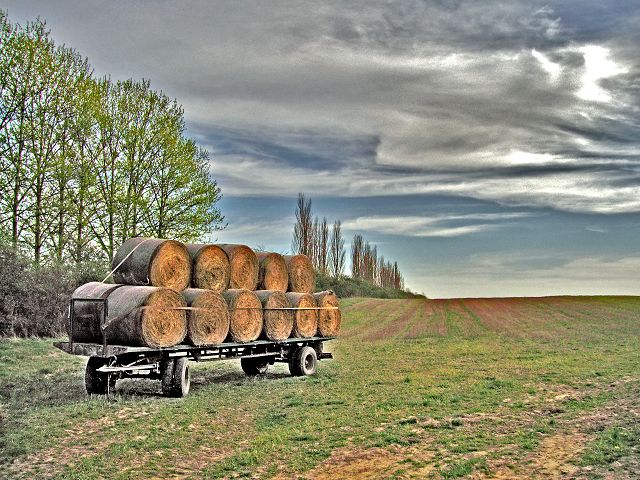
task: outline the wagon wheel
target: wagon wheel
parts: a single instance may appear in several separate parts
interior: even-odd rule
[[[306,346],[297,348],[291,352],[289,360],[289,369],[292,376],[306,376],[315,374],[317,369],[317,354],[315,349],[309,346]]]
[[[266,374],[269,365],[269,361],[259,358],[241,358],[241,367],[245,374],[249,376],[253,376],[262,375]]]
[[[161,365],[162,387],[163,394],[170,397],[179,398],[186,396],[189,392],[190,388],[190,371],[187,357],[180,358],[163,361]]]
[[[91,356],[87,363],[85,371],[85,386],[88,395],[102,395],[107,394],[115,389],[117,379],[117,375],[113,374],[98,372],[97,369],[107,364],[107,360],[101,357],[95,356]]]

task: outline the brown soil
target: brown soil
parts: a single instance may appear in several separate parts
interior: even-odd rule
[[[410,478],[402,473],[407,469],[404,463],[408,460],[427,462],[434,457],[434,451],[426,445],[405,448],[397,446],[385,448],[365,448],[347,447],[334,450],[330,457],[299,478],[318,480],[347,479],[366,479],[375,480],[385,478],[403,479]],[[412,471],[412,478],[427,478],[434,470],[433,465],[427,464],[421,469]]]
[[[422,335],[426,333],[427,329],[435,314],[433,301],[425,301],[423,304],[423,312],[420,318],[412,324],[408,330],[404,333],[404,338],[415,338]],[[447,333],[445,328],[443,335]]]
[[[381,328],[372,332],[364,337],[365,340],[371,341],[382,340],[397,336],[400,333],[404,331],[408,323],[415,315],[422,305],[422,301],[418,300],[415,300],[408,303],[407,308],[398,316]]]

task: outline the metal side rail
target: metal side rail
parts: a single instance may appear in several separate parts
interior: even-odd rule
[[[143,356],[157,354],[167,355],[171,357],[188,356],[197,361],[206,357],[216,357],[222,359],[237,357],[247,357],[251,355],[269,355],[274,352],[261,352],[262,349],[272,349],[280,346],[288,348],[296,345],[301,346],[332,340],[337,337],[310,337],[308,338],[291,338],[281,341],[258,340],[246,343],[225,343],[208,346],[176,345],[172,347],[162,348],[138,347],[115,345],[102,345],[93,343],[67,342],[54,342],[55,347],[69,354],[87,356],[109,357],[126,354],[139,354]]]

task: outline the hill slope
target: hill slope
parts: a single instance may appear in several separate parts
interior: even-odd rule
[[[157,382],[121,381],[115,400],[87,399],[82,386],[83,359],[62,354],[43,340],[0,340],[1,451],[0,477],[31,478],[47,475],[62,478],[204,478],[442,478],[595,477],[615,468],[615,478],[632,478],[639,469],[640,399],[640,297],[555,297],[528,299],[385,300],[360,298],[344,300],[343,336],[328,345],[336,360],[320,363],[318,376],[294,380],[279,364],[264,378],[246,379],[235,362],[201,364],[194,369],[191,396],[178,401],[161,398]]]

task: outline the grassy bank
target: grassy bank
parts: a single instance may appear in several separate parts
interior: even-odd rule
[[[413,293],[409,291],[399,289],[378,287],[361,279],[357,279],[345,276],[337,278],[326,276],[321,274],[317,274],[316,281],[316,290],[320,291],[325,290],[333,290],[339,298],[362,297],[376,298],[397,299],[424,298],[423,295]]]
[[[289,378],[283,365],[275,366],[265,378],[246,379],[235,361],[195,365],[191,395],[182,401],[162,398],[158,383],[128,380],[119,382],[114,399],[86,398],[82,383],[84,359],[67,355],[52,348],[49,340],[0,340],[1,445],[0,478],[169,478],[336,478],[367,478],[555,477],[603,478],[615,471],[615,478],[632,478],[638,470],[640,427],[640,298],[627,297],[559,298],[490,300],[387,300],[360,298],[343,300],[344,318],[342,337],[328,345],[336,360],[320,363],[317,377]]]

